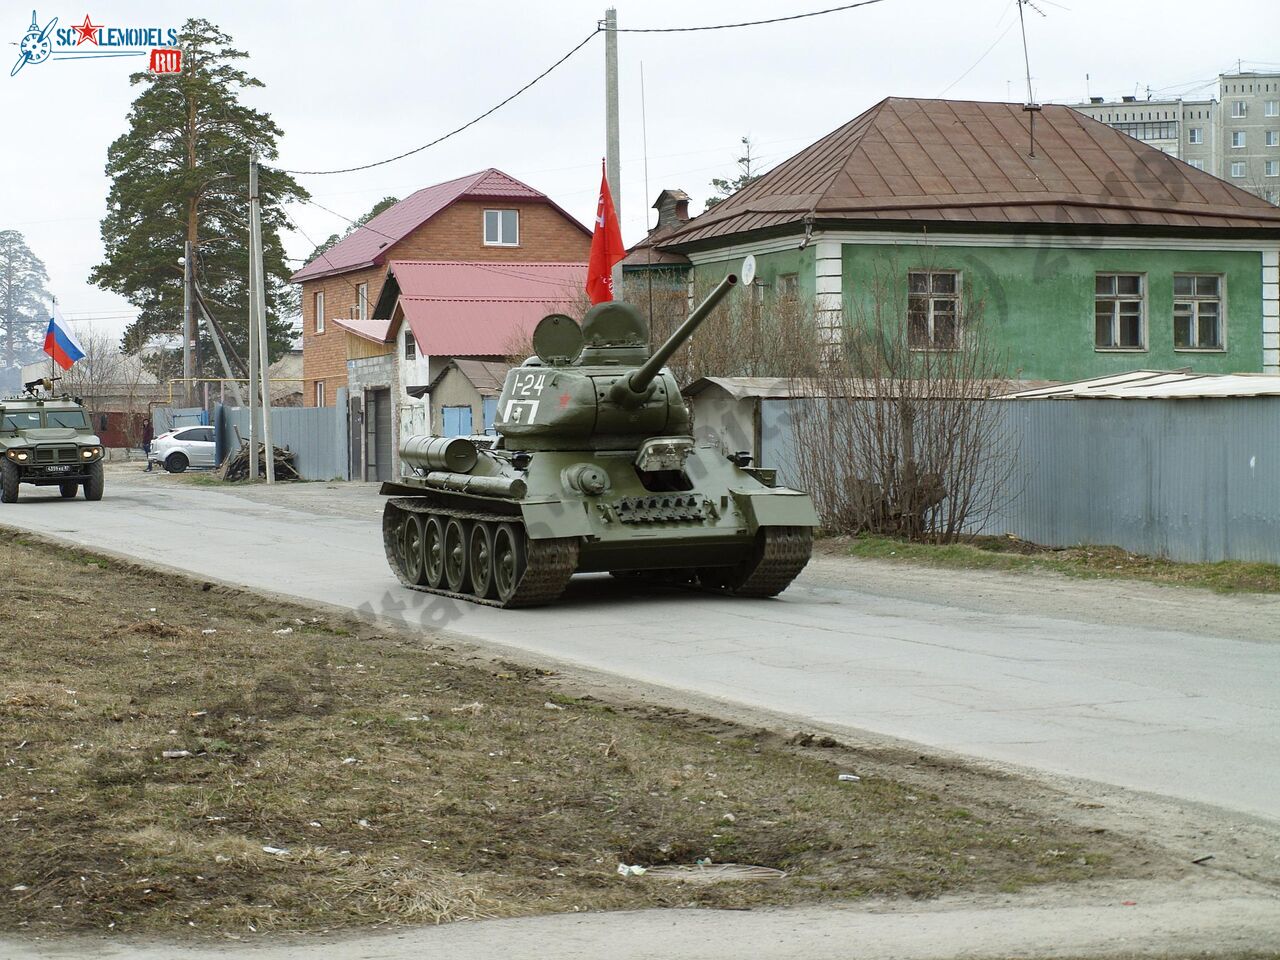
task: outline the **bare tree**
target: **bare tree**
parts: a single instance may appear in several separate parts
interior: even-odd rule
[[[1015,452],[1003,405],[994,398],[1008,391],[1004,359],[984,333],[982,302],[975,299],[955,271],[914,267],[900,270],[893,260],[877,263],[867,296],[853,301],[840,349],[829,350],[817,372],[800,379],[794,421],[797,467],[803,485],[813,494],[825,527],[839,533],[867,532],[938,542],[952,542],[996,513],[1008,498]]]
[[[85,356],[62,374],[61,389],[82,399],[88,412],[93,416],[117,415],[119,426],[129,447],[141,445],[144,424],[149,415],[149,403],[160,389],[155,377],[147,371],[140,357],[122,352],[117,340],[97,331],[91,331],[79,337]]]

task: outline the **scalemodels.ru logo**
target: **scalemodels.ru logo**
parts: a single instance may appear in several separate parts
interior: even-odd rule
[[[178,32],[176,28],[117,26],[93,23],[91,17],[86,14],[81,24],[57,29],[58,18],[54,17],[41,27],[36,11],[32,11],[31,25],[18,43],[19,57],[11,71],[13,77],[27,64],[39,64],[51,60],[150,56],[149,69],[159,73],[175,73],[181,71],[181,51],[177,49]]]

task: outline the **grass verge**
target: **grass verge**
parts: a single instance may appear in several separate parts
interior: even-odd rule
[[[764,732],[565,695],[540,671],[467,663],[448,648],[398,640],[297,607],[0,532],[0,771],[0,928],[40,933],[98,930],[236,934],[667,905],[737,907],[882,895],[914,897],[1143,873],[1151,855],[1128,841],[1034,815],[1014,803],[956,787],[944,773],[930,791],[863,769],[861,782],[839,782],[836,773],[859,769],[858,752],[812,736],[791,744]],[[788,871],[781,882],[692,885],[617,875],[618,864],[688,864],[700,859],[757,864]]]
[[[1223,593],[1280,593],[1280,565],[1237,561],[1210,563],[1183,563],[1161,558],[1133,554],[1113,546],[1083,546],[1059,549],[1047,548],[1011,537],[977,537],[960,543],[944,545],[923,544],[888,538],[870,537],[834,537],[820,542],[828,552],[846,553],[854,557],[909,562],[948,568],[1027,572],[1046,570],[1080,578],[1115,578],[1204,588]]]

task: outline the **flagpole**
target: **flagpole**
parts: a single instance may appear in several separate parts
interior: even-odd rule
[[[605,34],[606,168],[614,210],[620,229],[621,211],[619,107],[619,86],[617,36],[617,17],[615,8],[611,7],[605,10],[604,26]],[[621,295],[622,269],[620,263],[613,265],[611,272],[615,299]]]

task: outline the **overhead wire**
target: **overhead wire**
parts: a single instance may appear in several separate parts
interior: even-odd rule
[[[666,33],[697,32],[758,26],[810,18],[867,6],[885,1],[883,0],[861,0],[859,2],[803,13],[758,20],[699,26],[655,28],[616,28],[617,33]]]
[[[497,111],[518,97],[543,79],[574,55],[602,30],[598,27],[537,76],[495,105],[472,119],[429,142],[389,158],[365,164],[344,168],[328,170],[304,170],[284,169],[280,172],[301,176],[332,175],[370,169],[397,161],[420,152],[445,141],[469,128]]]

